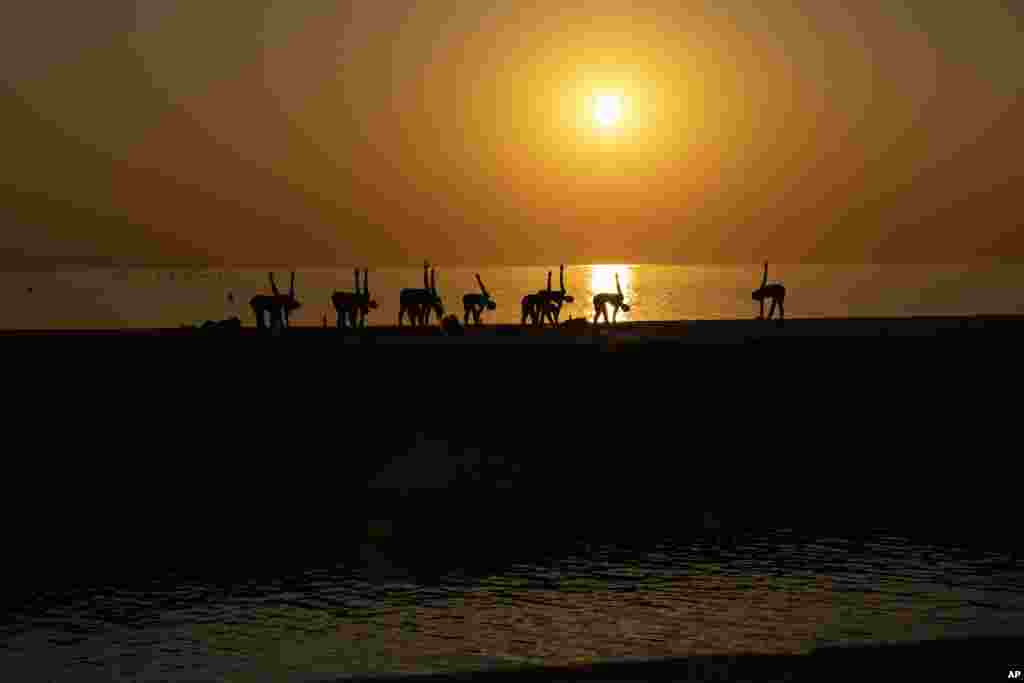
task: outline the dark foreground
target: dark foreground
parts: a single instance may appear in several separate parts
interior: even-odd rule
[[[851,338],[927,338],[953,340],[970,340],[1024,336],[1024,316],[973,316],[969,317],[846,318],[788,319],[784,322],[753,320],[652,321],[554,328],[537,328],[504,324],[462,328],[456,336],[445,334],[439,327],[417,328],[390,326],[372,326],[362,330],[340,330],[330,327],[294,327],[287,330],[284,336],[323,339],[336,339],[345,343],[493,343],[594,344],[606,347],[642,343],[706,343],[719,344],[754,343],[788,339]],[[264,333],[252,327],[234,328],[206,328],[181,327],[161,329],[130,328],[115,330],[2,330],[0,336],[71,336],[86,337],[109,336],[159,336],[182,337],[207,336],[260,336]]]
[[[358,680],[435,682],[481,680],[497,683],[525,681],[547,682],[564,681],[612,682],[637,681],[746,681],[750,682],[799,681],[817,682],[830,681],[915,680],[983,681],[1014,680],[1013,672],[1024,668],[1024,638],[985,638],[981,639],[955,639],[915,643],[866,645],[822,648],[804,655],[773,655],[701,656],[673,659],[598,663],[567,667],[531,667],[512,670],[447,674],[381,676]]]

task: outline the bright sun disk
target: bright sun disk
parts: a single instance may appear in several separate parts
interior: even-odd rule
[[[594,108],[594,119],[598,126],[604,128],[608,128],[616,125],[621,120],[623,111],[622,98],[617,95],[601,95],[596,98]]]

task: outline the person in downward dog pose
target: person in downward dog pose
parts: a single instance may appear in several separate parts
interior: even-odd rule
[[[496,304],[489,295],[478,273],[476,279],[481,291],[480,293],[468,293],[463,296],[464,314],[464,324],[468,326],[470,316],[472,316],[476,325],[481,325],[481,315],[484,310],[496,311]]]
[[[769,312],[768,319],[772,319],[777,303],[779,308],[779,320],[784,320],[784,303],[786,292],[785,287],[780,283],[774,283],[768,284],[768,263],[765,262],[762,282],[760,287],[752,293],[752,299],[760,303],[760,312],[757,319],[764,319],[764,301],[766,298],[771,300],[771,306]]]
[[[594,295],[593,302],[595,312],[594,317],[594,325],[598,322],[599,316],[603,314],[606,323],[609,323],[607,308],[610,304],[613,309],[613,313],[611,323],[615,323],[618,311],[621,309],[625,312],[629,312],[630,308],[624,301],[624,296],[621,289],[618,273],[615,273],[615,280],[617,293],[599,293]]]

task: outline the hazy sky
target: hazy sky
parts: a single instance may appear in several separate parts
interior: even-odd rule
[[[562,262],[911,262],[1024,259],[1022,141],[1024,39],[1020,4],[1012,0],[794,0],[780,4],[733,0],[578,0],[574,2],[507,0],[138,0],[36,0],[0,8],[0,117],[6,134],[0,184],[3,230],[0,265],[38,267],[57,263],[372,264],[546,264]],[[618,99],[623,118],[607,129],[595,124],[591,104],[601,94]]]

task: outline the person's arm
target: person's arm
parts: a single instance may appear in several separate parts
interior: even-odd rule
[[[766,261],[764,264],[763,280],[762,278],[761,288],[765,287],[767,283],[768,268],[768,264]]]
[[[269,272],[269,279],[270,283],[274,296],[279,296],[279,292],[275,284],[273,272]]]

